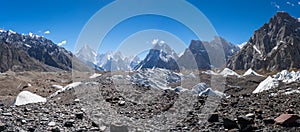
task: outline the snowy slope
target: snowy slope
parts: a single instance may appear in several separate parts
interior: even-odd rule
[[[221,73],[220,71],[220,75],[223,75],[224,77],[231,76],[235,76],[239,77],[241,76],[232,70],[228,68],[225,68]]]
[[[243,75],[244,76],[250,76],[248,75],[257,76],[264,76],[257,73],[251,68],[247,70]]]
[[[278,80],[273,78],[270,76],[268,76],[265,80],[261,82],[258,86],[252,93],[257,93],[267,90],[272,89],[278,87],[279,83],[279,82]]]
[[[46,98],[44,98],[36,94],[34,94],[28,91],[22,91],[22,92],[18,94],[17,99],[16,97],[15,105],[24,105],[32,103],[46,102]]]

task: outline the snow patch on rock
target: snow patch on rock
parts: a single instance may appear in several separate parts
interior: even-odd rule
[[[55,96],[64,91],[72,89],[82,84],[82,82],[74,82],[70,84],[69,84],[62,88],[57,91],[51,95],[50,94],[50,98]]]
[[[248,43],[246,42],[241,43],[243,44],[238,44],[237,46],[241,49]]]
[[[254,45],[253,46],[253,47],[255,50],[256,51],[260,54],[262,54],[260,50]]]
[[[101,76],[102,74],[95,73],[88,78],[93,79]]]
[[[56,89],[63,89],[63,86],[59,85],[52,85],[51,88]]]
[[[201,72],[208,75],[220,75],[220,74],[216,72],[211,70],[208,70],[206,71]]]

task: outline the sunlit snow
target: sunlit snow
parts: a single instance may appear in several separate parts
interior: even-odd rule
[[[20,92],[16,98],[15,105],[24,105],[32,103],[46,102],[46,98],[44,98],[36,94],[32,93],[28,91],[22,91],[21,94]]]

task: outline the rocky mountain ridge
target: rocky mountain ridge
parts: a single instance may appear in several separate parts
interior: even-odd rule
[[[271,18],[269,22],[254,32],[254,34],[243,48],[227,62],[227,67],[228,67],[234,70],[245,70],[251,68],[257,70],[263,70],[272,71],[276,70],[278,71],[286,69],[299,69],[300,67],[300,21],[297,19],[291,16],[286,12],[278,12],[275,16]]]
[[[184,52],[180,57],[173,49],[166,44],[158,44],[150,51],[146,57],[135,69],[152,68],[162,68],[171,70],[188,69],[210,69],[215,67],[219,67],[219,68],[225,64],[225,61],[235,54],[236,52],[240,50],[238,46],[234,45],[231,43],[220,37],[216,37],[211,42],[196,40],[192,40],[188,48]]]
[[[63,48],[56,45],[52,41],[40,36],[30,33],[27,35],[17,33],[10,30],[6,31],[4,30],[0,30],[0,48],[1,46],[0,53],[0,72],[4,72],[9,70],[16,71],[50,71],[65,70],[70,71],[71,69],[80,70],[88,69],[89,68],[79,61],[71,52],[66,50]]]

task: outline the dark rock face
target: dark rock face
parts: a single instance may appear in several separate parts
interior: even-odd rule
[[[210,114],[208,118],[208,122],[219,122],[219,117],[218,113],[212,113],[214,114]]]
[[[300,68],[300,22],[295,18],[291,17],[288,13],[283,12],[279,12],[272,18],[271,18],[268,24],[264,24],[261,28],[255,31],[254,34],[243,48],[243,49],[230,59],[227,63],[227,67],[228,67],[234,70],[238,70],[247,69],[251,68],[257,70],[279,70],[296,68]]]
[[[183,67],[186,69],[210,69],[211,67],[211,65],[207,51],[202,41],[200,41],[193,40],[190,45],[188,49],[186,49],[183,55],[178,59],[178,63]]]
[[[80,69],[80,67],[85,67],[79,60],[74,57],[72,53],[68,51],[63,48],[58,46],[51,41],[43,37],[38,36],[30,34],[31,35],[22,35],[11,31],[7,31],[1,30],[0,35],[0,61],[1,63],[0,68],[0,72],[9,71],[7,70],[18,71],[27,71],[31,70],[36,71],[57,71],[58,69],[65,70],[70,70],[74,68]],[[77,65],[73,66],[72,62]]]
[[[25,51],[19,50],[17,46],[15,45],[10,45],[4,42],[0,42],[0,56],[1,54],[0,61],[1,63],[0,68],[0,72],[4,72],[9,70],[10,69],[14,71],[30,70],[31,69],[40,70],[42,71],[47,70],[47,66],[43,65],[29,56]]]
[[[184,53],[178,60],[178,62],[183,68],[188,69],[209,69],[213,67],[221,67],[224,65],[226,60],[235,54],[239,49],[238,47],[228,42],[224,39],[220,37],[215,37],[214,40],[213,40],[209,42],[197,40],[192,40],[190,45],[188,49],[186,49]]]

